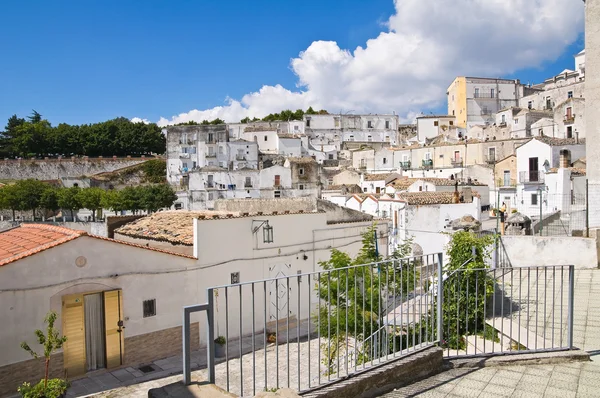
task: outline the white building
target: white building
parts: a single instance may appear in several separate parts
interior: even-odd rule
[[[427,139],[433,138],[443,134],[447,134],[452,128],[455,128],[456,117],[451,115],[426,115],[416,117],[417,125],[417,138],[419,142],[423,142]]]
[[[9,327],[0,328],[0,395],[11,395],[22,382],[37,382],[43,377],[44,365],[19,347],[24,339],[39,353],[33,330],[44,329],[44,317],[51,309],[58,314],[57,327],[68,339],[63,349],[52,357],[50,376],[72,378],[102,368],[114,369],[123,366],[136,366],[181,353],[182,306],[207,302],[206,289],[210,287],[319,270],[319,262],[328,260],[333,247],[355,256],[361,248],[361,240],[356,238],[373,224],[369,221],[336,223],[329,221],[326,213],[254,214],[243,216],[187,213],[187,217],[173,217],[174,212],[151,216],[137,221],[136,225],[121,232],[129,234],[130,242],[115,241],[60,227],[30,224],[0,233],[0,242],[11,251],[0,254],[0,316]],[[243,313],[242,334],[252,333],[252,314],[256,314],[255,332],[261,333],[265,325],[280,317],[269,300],[266,320],[260,310]],[[206,345],[206,326],[200,314],[192,316],[191,338],[193,350]],[[218,308],[215,314],[216,330],[225,331],[225,297],[221,294],[215,301]],[[308,300],[302,300],[300,313],[296,312],[297,302],[290,302],[289,308],[298,319],[305,319],[312,309],[305,306]],[[380,224],[379,231],[381,253],[386,255],[388,225]],[[229,317],[229,339],[239,336],[239,317]],[[230,290],[229,310],[233,310],[238,301],[237,288]],[[307,284],[312,283],[308,278],[301,282],[302,292],[314,292]],[[256,302],[276,297],[269,289],[269,298],[257,291]],[[264,241],[263,230],[271,227],[271,241]],[[190,249],[192,255],[174,252],[181,247]],[[250,292],[243,291],[245,303],[251,302]],[[288,297],[297,297],[296,287]],[[235,237],[235,245],[225,244]],[[151,248],[157,243],[162,249]]]

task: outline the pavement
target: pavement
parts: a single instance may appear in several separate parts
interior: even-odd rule
[[[453,369],[381,396],[386,398],[405,397],[503,397],[600,397],[600,269],[578,269],[575,273],[575,294],[574,345],[590,353],[593,361],[543,365],[509,366],[474,369],[463,368]],[[86,377],[73,381],[67,397],[87,396],[104,397],[147,397],[149,389],[161,387],[181,380],[182,356],[175,356],[148,364],[155,370],[145,374],[138,368],[127,368],[90,374]],[[279,351],[272,346],[254,356],[245,354],[241,364],[239,359],[230,360],[228,369],[223,361],[216,366],[217,385],[226,385],[225,375],[229,374],[232,386],[238,385],[240,380],[244,380],[244,393],[251,391],[248,381],[253,377],[248,377],[254,369],[258,380],[265,376],[259,372],[267,366],[261,358],[268,360],[269,370],[274,368],[276,356],[282,362],[275,368],[280,368],[281,387],[285,387],[288,381],[285,361],[291,360],[287,367],[291,370],[290,386],[294,387],[299,382],[304,385],[308,380],[305,375],[301,380],[294,379],[294,368],[298,366],[298,353],[303,356],[312,351],[312,359],[320,369],[314,352],[320,350],[314,341],[290,344],[289,351],[285,345],[279,346]],[[195,370],[191,376],[198,380],[206,380],[205,371],[200,369],[206,364],[206,354],[204,350],[192,352],[192,365]],[[242,340],[242,352],[250,352],[252,345],[252,338]],[[239,352],[239,343],[231,342],[231,352]],[[272,369],[269,374],[269,387],[272,387]],[[310,379],[320,372],[316,368]],[[262,388],[257,385],[257,393]]]

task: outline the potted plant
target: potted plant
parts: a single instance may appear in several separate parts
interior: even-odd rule
[[[44,351],[43,356],[45,359],[45,367],[44,378],[38,383],[32,386],[29,382],[25,382],[18,390],[22,397],[27,398],[60,398],[65,396],[67,389],[69,385],[67,381],[59,378],[49,379],[49,374],[51,355],[57,350],[61,348],[67,339],[65,336],[60,337],[58,330],[53,327],[58,315],[54,311],[50,311],[46,316],[44,321],[47,325],[46,335],[42,330],[36,330],[35,333],[39,344],[43,346]],[[26,342],[22,342],[21,347],[36,359],[40,357]]]
[[[226,341],[224,337],[223,336],[219,336],[214,340],[215,346],[215,357],[216,357],[220,358],[225,356],[226,345]]]

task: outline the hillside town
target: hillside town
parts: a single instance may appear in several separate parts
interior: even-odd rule
[[[36,110],[29,118],[12,117],[0,137],[0,310],[6,326],[0,329],[0,397],[62,396],[256,396],[383,396],[472,396],[486,391],[491,396],[597,396],[600,314],[595,313],[600,277],[600,174],[600,2],[587,1],[585,48],[572,55],[572,66],[536,84],[508,78],[458,76],[448,83],[443,113],[423,112],[408,122],[396,112],[383,114],[320,110],[282,110],[261,119],[197,121],[163,126],[120,118],[99,124],[51,126]]]

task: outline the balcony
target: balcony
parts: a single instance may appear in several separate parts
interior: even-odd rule
[[[537,171],[523,171],[519,173],[519,183],[524,184],[543,184],[545,181],[545,173],[541,169]]]
[[[485,162],[488,164],[495,164],[497,160],[495,155],[486,155],[485,157],[484,155]]]
[[[426,159],[422,160],[422,167],[429,168],[429,167],[433,167],[433,160],[431,159]]]
[[[250,182],[246,182],[244,185],[245,188],[252,188],[252,183]]]
[[[206,158],[216,158],[217,154],[215,153],[208,153],[207,155],[206,153]]]
[[[575,115],[573,114],[571,115],[565,115],[563,120],[564,122],[564,124],[573,124],[575,120]]]
[[[409,161],[402,161],[404,162],[400,162],[400,167],[404,170],[410,170],[411,168],[411,162]]]
[[[214,188],[215,186],[215,185],[214,181],[210,181],[206,182],[206,187],[209,188]]]
[[[506,121],[502,121],[504,122],[501,122],[497,125],[500,127],[506,127],[507,125]]]
[[[459,158],[455,158],[451,159],[451,163],[453,167],[462,167],[463,165],[463,160],[460,156]]]
[[[473,98],[478,99],[489,99],[496,98],[495,95],[496,94],[488,93],[474,93],[474,94]]]
[[[242,155],[236,155],[236,160],[239,161],[245,161],[246,159],[246,157]]]
[[[190,158],[190,154],[188,153],[180,153],[179,157],[182,159],[188,159]]]

